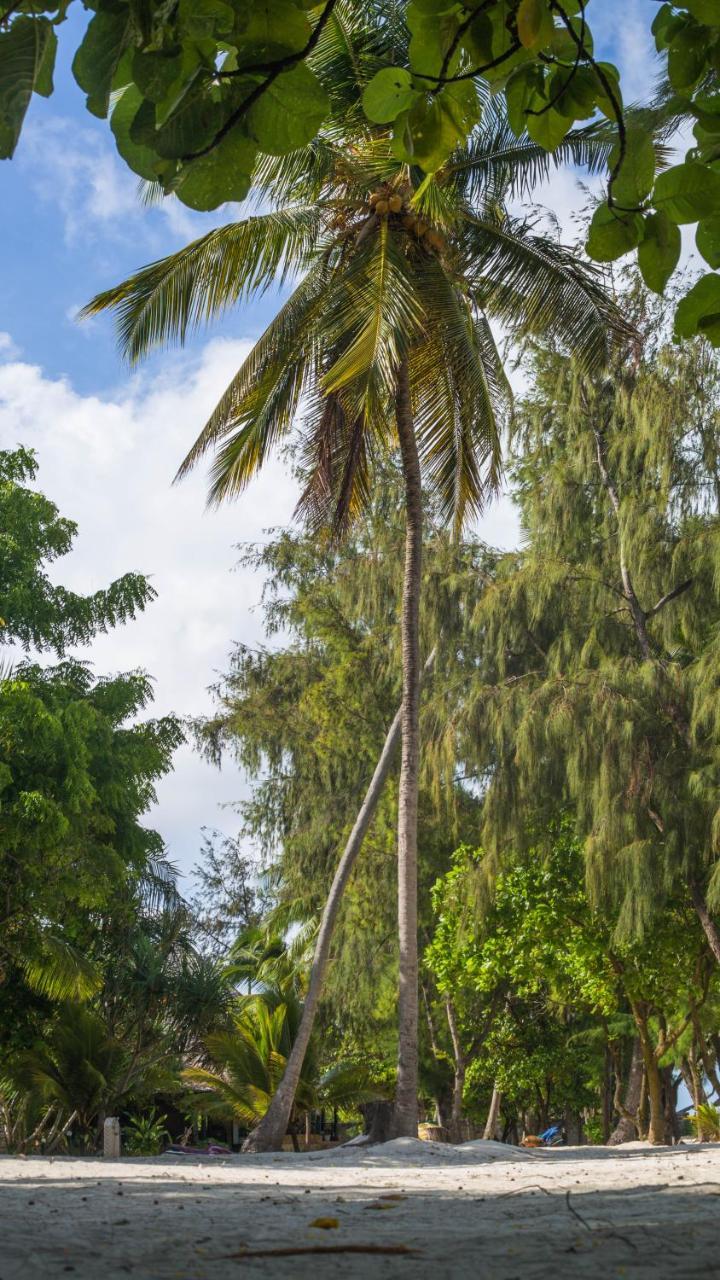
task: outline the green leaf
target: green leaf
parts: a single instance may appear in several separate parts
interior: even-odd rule
[[[174,189],[179,199],[193,209],[204,211],[215,209],[222,203],[244,200],[251,186],[251,177],[257,153],[257,147],[254,141],[245,134],[238,125],[206,156],[200,158],[183,167],[180,178]]]
[[[455,38],[458,27],[458,21],[455,14],[429,16],[418,12],[414,13],[415,5],[409,4],[407,12],[407,19],[411,32],[409,51],[412,74],[424,76],[438,76],[442,70],[446,56]],[[445,73],[453,75],[459,67],[460,53],[459,47],[454,53]]]
[[[43,93],[48,92],[48,76],[51,72],[51,65],[46,60],[54,36],[50,22],[45,18],[33,18],[21,16],[15,19],[8,30],[0,32],[0,158],[10,158],[14,153],[33,90]]]
[[[682,237],[678,226],[670,220],[664,212],[650,214],[645,220],[645,231],[644,236],[638,247],[638,263],[644,281],[652,291],[661,294],[677,265],[681,253]]]
[[[586,247],[588,255],[596,261],[603,262],[613,261],[637,247],[643,231],[643,220],[640,214],[621,214],[610,209],[607,204],[602,204],[597,209],[591,222]]]
[[[711,26],[720,26],[720,9],[716,0],[682,0],[682,7],[690,12],[695,19],[699,22]]]
[[[633,207],[642,202],[652,189],[655,177],[656,157],[652,138],[650,134],[636,130],[627,133],[625,153],[621,167],[613,183],[612,194],[615,201],[621,205]],[[620,147],[618,143],[613,149],[608,160],[608,167],[612,173],[620,157]]]
[[[534,96],[541,97],[544,84],[543,69],[534,63],[530,63],[515,70],[508,80],[505,91],[508,118],[508,122],[516,137],[520,137],[526,131],[526,121],[525,110]]]
[[[560,94],[555,104],[559,113],[574,120],[583,120],[593,115],[596,107],[598,94],[598,83],[595,75],[590,67],[580,66],[573,68],[559,67],[554,70],[549,81],[547,95],[551,100]]]
[[[546,0],[520,0],[516,16],[517,31],[521,44],[526,48],[534,51],[545,47],[553,37],[554,29],[553,17]]]
[[[174,52],[162,52],[137,50],[134,55],[132,66],[132,77],[143,96],[155,103],[161,102],[168,94],[182,73],[183,61],[181,54]]]
[[[720,208],[720,174],[706,165],[691,161],[670,168],[659,175],[656,182],[653,199],[656,208],[664,211],[677,224],[692,223],[712,215]]]
[[[557,148],[571,128],[573,123],[572,119],[562,115],[553,107],[548,107],[546,101],[537,94],[531,100],[531,109],[541,114],[528,114],[526,118],[526,126],[529,136],[547,151],[552,152]]]
[[[597,63],[611,89],[618,106],[622,109],[622,95],[620,87],[620,76],[617,68],[612,64],[601,61]],[[616,115],[611,98],[607,93],[599,77],[595,72],[597,83],[597,104],[599,109],[608,119],[615,121]]]
[[[131,133],[131,127],[142,106],[151,113],[152,109],[145,101],[136,85],[131,83],[121,93],[117,99],[110,118],[110,123],[119,153],[134,172],[149,181],[158,181],[164,164],[155,150],[150,147],[134,142]]]
[[[72,68],[76,81],[87,94],[87,106],[92,113],[102,118],[107,115],[114,74],[121,57],[131,40],[132,30],[127,9],[123,7],[116,9],[102,9],[95,14],[75,55]]]
[[[311,33],[311,28],[307,18],[300,8],[290,0],[255,0],[251,6],[243,6],[246,12],[246,22],[238,41],[239,51],[238,65],[242,67],[245,63],[260,62],[280,57],[284,54],[302,51]]]
[[[183,97],[178,106],[161,127],[156,127],[156,109],[148,100],[144,100],[130,127],[129,134],[131,141],[137,145],[149,148],[165,159],[186,159],[212,143],[227,117],[227,107],[224,111],[218,101],[200,86],[196,90]]]
[[[696,243],[698,250],[709,266],[715,270],[720,269],[720,213],[712,217],[699,222],[696,233]]]
[[[261,151],[268,154],[281,155],[305,145],[314,139],[329,109],[328,95],[314,73],[302,62],[277,77],[252,107],[248,115],[248,126]]]
[[[58,44],[57,35],[52,26],[49,31],[35,77],[34,92],[44,97],[50,97],[54,89],[53,78]]]
[[[413,88],[411,75],[405,68],[383,68],[371,79],[364,91],[362,100],[365,113],[369,119],[375,123],[387,123],[396,119],[400,113],[410,109],[418,97],[417,91]]]
[[[691,27],[679,32],[673,38],[668,51],[668,77],[673,88],[679,92],[690,89],[695,85],[705,69],[707,53],[707,45],[703,32],[695,28]]]
[[[700,278],[686,296],[679,302],[675,317],[675,335],[680,338],[690,338],[699,333],[704,334],[715,347],[720,346],[720,275],[709,274]]]

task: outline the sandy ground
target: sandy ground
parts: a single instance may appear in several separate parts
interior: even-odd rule
[[[167,1280],[226,1280],[247,1277],[408,1277],[526,1280],[536,1277],[689,1277],[720,1278],[720,1147],[690,1143],[668,1150],[632,1144],[619,1152],[580,1148],[528,1153],[482,1141],[457,1147],[400,1140],[380,1147],[304,1155],[235,1156],[229,1159],[168,1157],[145,1159],[0,1158],[0,1280],[25,1280],[73,1273],[76,1280]],[[325,1218],[338,1224],[325,1229],[312,1223]]]

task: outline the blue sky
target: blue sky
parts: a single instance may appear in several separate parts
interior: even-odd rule
[[[198,215],[171,201],[156,209],[143,209],[136,197],[136,181],[117,158],[107,124],[90,116],[69,69],[86,18],[75,3],[62,29],[55,95],[47,101],[35,99],[15,159],[0,164],[0,203],[4,229],[0,242],[0,446],[23,443],[38,450],[40,486],[81,528],[75,551],[58,567],[56,577],[76,589],[91,590],[130,568],[151,574],[160,598],[140,621],[99,639],[88,654],[99,672],[145,667],[156,679],[156,711],[195,715],[211,708],[207,691],[235,639],[256,645],[263,638],[258,606],[263,583],[247,571],[233,573],[235,543],[266,537],[265,529],[291,520],[295,487],[280,463],[273,463],[240,503],[210,515],[204,511],[204,480],[201,474],[172,489],[173,472],[240,360],[267,323],[277,301],[270,295],[229,315],[208,334],[198,335],[184,351],[160,354],[139,371],[131,371],[120,362],[109,320],[78,325],[74,313],[93,295],[149,261],[175,249],[235,212]],[[246,793],[245,783],[231,766],[218,774],[185,747],[178,753],[175,773],[161,785],[153,821],[166,838],[170,855],[187,871],[196,858],[203,824],[232,832],[238,824],[226,805]],[[657,0],[591,0],[589,15],[599,54],[620,64],[627,98],[640,98],[652,89],[653,70],[649,32]],[[566,223],[583,199],[574,174],[559,174],[538,197]],[[510,506],[501,503],[487,518],[482,531],[490,541],[511,545],[516,531]]]

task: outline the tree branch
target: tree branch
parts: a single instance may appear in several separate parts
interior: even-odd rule
[[[658,613],[666,605],[683,594],[694,585],[694,579],[690,578],[666,594],[649,610],[645,614],[646,619],[650,619]]]

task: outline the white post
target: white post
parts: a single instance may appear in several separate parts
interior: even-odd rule
[[[103,1129],[103,1152],[104,1158],[119,1158],[121,1155],[121,1135],[120,1122],[118,1117],[109,1117],[105,1119]]]

